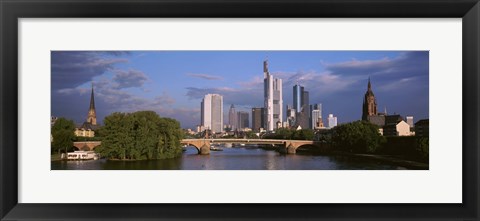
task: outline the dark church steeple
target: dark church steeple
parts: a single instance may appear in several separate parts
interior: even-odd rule
[[[87,118],[87,122],[91,124],[92,125],[97,125],[96,118],[96,114],[94,98],[94,93],[93,84],[92,82],[91,96],[90,101],[90,105]]]
[[[369,76],[368,83],[368,91],[371,91],[371,85],[370,78]]]
[[[367,91],[365,94],[363,103],[362,114],[362,120],[368,121],[368,117],[377,115],[377,105],[375,97],[371,87],[370,77],[368,80],[368,86]]]

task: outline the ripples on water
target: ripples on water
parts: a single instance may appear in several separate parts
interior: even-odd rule
[[[329,156],[307,155],[299,153],[292,155],[282,155],[275,151],[262,149],[251,146],[245,146],[241,148],[223,148],[224,151],[211,151],[210,155],[198,155],[197,150],[193,147],[188,147],[181,158],[161,160],[125,161],[108,161],[104,159],[87,161],[55,161],[51,163],[51,170],[387,170],[404,169],[399,167],[372,160],[354,158],[343,156]]]

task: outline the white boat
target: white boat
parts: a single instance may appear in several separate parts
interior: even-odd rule
[[[95,151],[75,151],[73,152],[68,152],[67,155],[67,160],[97,160],[100,158],[99,154],[94,152]]]

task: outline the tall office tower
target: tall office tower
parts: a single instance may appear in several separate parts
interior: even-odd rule
[[[303,129],[311,128],[310,118],[311,112],[310,114],[309,95],[308,91],[305,91],[303,86],[301,86],[297,83],[293,88],[293,97],[294,109],[295,107],[297,113],[296,116],[296,121],[295,125],[297,126],[299,125]]]
[[[298,112],[306,111],[307,113],[309,112],[308,107],[309,109],[309,92],[304,90],[304,87],[299,85],[298,82],[293,88],[293,106],[296,110],[298,114]]]
[[[222,132],[223,130],[223,98],[221,95],[217,94],[207,94],[202,101],[201,105],[202,107],[202,124],[205,128],[206,129],[211,129],[213,133],[218,132]]]
[[[316,129],[318,126],[318,122],[322,120],[321,119],[320,110],[312,110],[312,118],[311,116],[312,120],[312,129]]]
[[[304,89],[305,88],[301,86],[297,83],[293,88],[293,105],[294,109],[298,112],[300,112],[302,107],[302,101],[303,101],[302,97]]]
[[[303,124],[302,127],[305,126],[304,128],[312,128],[310,124],[311,120],[311,112],[309,102],[309,93],[308,91],[304,91],[302,97],[302,112],[304,113],[303,115],[305,118],[305,120],[302,120]]]
[[[231,104],[229,111],[229,123],[231,130],[235,130],[237,128],[236,124],[237,125],[236,113],[235,108],[233,104]]]
[[[250,128],[249,127],[249,113],[244,111],[241,111],[237,112],[237,118],[238,120],[237,125],[238,129]]]
[[[317,127],[318,122],[322,117],[322,104],[318,103],[320,104],[315,104],[311,106],[311,128],[314,129]]]
[[[296,110],[289,105],[287,105],[287,119],[288,125],[292,127],[295,126],[296,120]]]
[[[414,120],[413,116],[406,116],[406,122],[410,127],[411,128],[415,127],[414,126]]]
[[[303,111],[309,114],[310,111],[309,106],[310,108],[309,101],[309,92],[304,90],[302,94],[302,107],[301,105],[302,111]]]
[[[260,128],[263,128],[264,124],[264,108],[252,108],[252,127],[253,131],[258,132],[260,132]]]
[[[376,116],[377,114],[377,105],[375,97],[373,92],[371,88],[370,78],[369,77],[367,92],[365,93],[362,110],[362,120],[368,121],[370,116]]]
[[[283,108],[282,85],[282,79],[275,78],[269,73],[268,66],[268,61],[264,61],[263,65],[264,73],[264,92],[265,124],[264,128],[269,131],[273,131],[277,127],[278,123],[282,124],[283,114]]]
[[[333,127],[337,126],[337,117],[334,117],[333,114],[329,114],[328,117],[328,126],[329,128],[333,128]]]

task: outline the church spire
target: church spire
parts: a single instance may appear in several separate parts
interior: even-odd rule
[[[368,121],[369,117],[377,115],[377,105],[375,97],[371,87],[370,77],[369,76],[368,83],[368,89],[365,95],[363,103],[362,112],[362,120]]]
[[[87,118],[87,122],[93,125],[96,125],[96,114],[94,98],[94,94],[93,81],[92,83],[91,96],[90,101],[90,105]]]
[[[371,91],[371,87],[370,76],[368,79],[368,91]]]
[[[92,81],[91,95],[90,102],[90,106],[89,110],[95,110],[94,94],[93,83]]]

